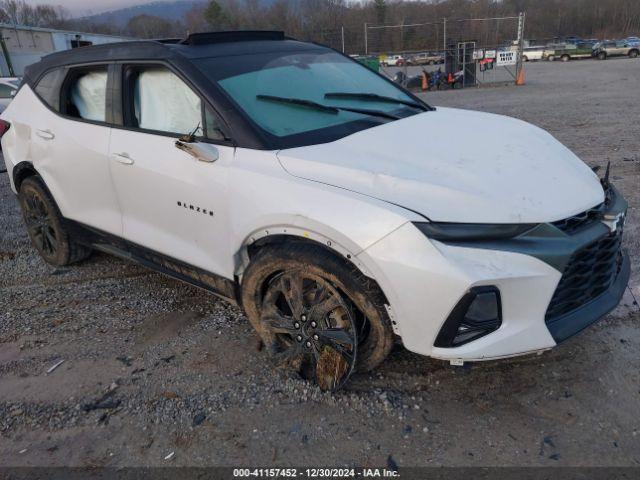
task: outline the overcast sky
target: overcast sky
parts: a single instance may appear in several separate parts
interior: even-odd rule
[[[46,4],[59,5],[68,10],[73,17],[88,15],[130,6],[148,3],[154,0],[25,0],[30,4],[34,5],[39,4]]]

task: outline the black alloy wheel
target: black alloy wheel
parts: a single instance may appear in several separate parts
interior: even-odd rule
[[[357,346],[357,331],[353,313],[350,304],[329,281],[319,276],[300,270],[290,270],[279,274],[269,281],[263,300],[261,320],[264,330],[272,339],[270,345],[277,362],[298,372],[303,378],[315,381],[321,389],[334,391],[343,386],[353,371],[356,362]]]
[[[45,200],[38,191],[34,189],[30,189],[23,197],[23,214],[29,236],[39,253],[46,259],[52,259],[56,257],[59,243],[58,237],[59,237],[54,220],[55,212],[51,211]]]

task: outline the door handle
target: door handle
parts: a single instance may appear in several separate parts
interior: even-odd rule
[[[121,153],[116,153],[112,155],[112,158],[116,161],[122,164],[126,165],[130,165],[134,164],[134,160],[125,152]]]
[[[38,129],[37,131],[36,129],[36,135],[43,139],[47,140],[51,140],[55,138],[55,135],[49,130],[42,130]]]

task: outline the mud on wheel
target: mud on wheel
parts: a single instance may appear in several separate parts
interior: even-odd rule
[[[82,260],[90,255],[91,250],[74,242],[62,224],[62,217],[53,198],[40,178],[35,175],[24,180],[21,185],[18,197],[24,219],[31,242],[43,259],[52,265],[61,266]]]
[[[300,373],[306,379],[313,380],[324,390],[334,390],[342,386],[354,369],[357,352],[357,332],[351,308],[337,290],[323,278],[297,270],[290,270],[277,275],[269,281],[262,304],[260,321],[268,338],[267,344],[278,361]]]
[[[303,378],[314,381],[324,390],[336,390],[345,384],[354,369],[367,370],[374,368],[387,356],[395,340],[381,292],[373,282],[344,260],[317,246],[295,243],[287,246],[265,247],[255,255],[245,273],[242,284],[242,299],[243,307],[249,319],[278,365],[293,370]]]

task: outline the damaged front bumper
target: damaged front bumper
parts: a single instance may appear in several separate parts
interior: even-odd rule
[[[397,330],[408,350],[442,359],[469,361],[508,357],[547,349],[584,329],[615,308],[623,294],[630,274],[628,255],[620,248],[627,204],[622,196],[612,188],[604,204],[571,219],[539,225],[525,234],[512,239],[459,242],[445,242],[428,239],[411,223],[404,226],[361,253],[374,265],[375,274],[394,311]],[[444,346],[437,340],[450,319],[461,302],[480,287],[490,287],[499,292],[500,316],[498,327],[488,330],[486,335],[459,345]]]

